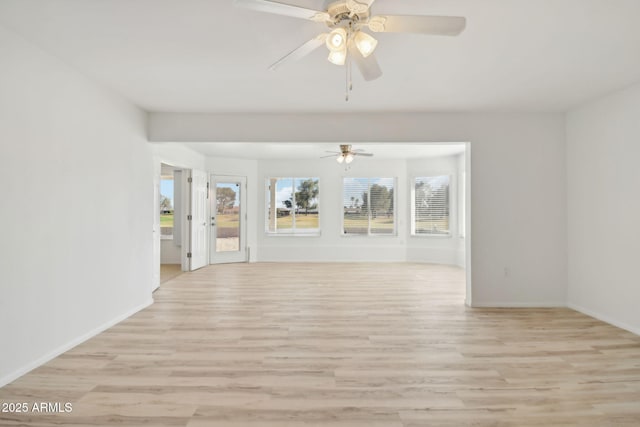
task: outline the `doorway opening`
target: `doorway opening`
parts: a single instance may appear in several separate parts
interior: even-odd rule
[[[185,198],[184,169],[163,163],[161,165],[158,192],[158,222],[160,233],[160,284],[177,277],[183,270],[183,253],[185,224],[182,220],[185,211],[184,202]]]
[[[465,304],[472,305],[471,260],[471,144],[467,142],[428,142],[358,143],[356,150],[376,154],[373,158],[359,158],[347,166],[323,154],[335,148],[333,143],[203,143],[184,144],[202,155],[202,162],[210,171],[197,174],[206,176],[202,182],[207,201],[196,205],[200,208],[206,206],[206,217],[199,216],[188,224],[183,234],[190,235],[200,226],[200,251],[196,251],[193,238],[185,246],[194,253],[206,254],[201,266],[223,262],[244,262],[248,259],[260,262],[401,262],[451,265],[464,269]],[[315,201],[307,206],[298,206],[297,192],[303,192],[303,184],[311,176],[318,182],[322,204]],[[315,220],[314,233],[303,236],[274,232],[300,228],[298,235],[306,231],[303,220]],[[369,234],[352,232],[356,219]],[[287,195],[278,183],[277,177],[287,177]],[[234,183],[235,171],[248,178]],[[367,187],[353,186],[367,179]],[[189,193],[193,203],[199,200]]]
[[[246,222],[247,218],[246,205],[246,177],[211,175],[204,171],[180,167],[162,161],[154,181],[154,257],[153,290],[157,289],[161,284],[178,276],[183,272],[196,270],[210,264],[234,262],[244,262],[248,261]]]

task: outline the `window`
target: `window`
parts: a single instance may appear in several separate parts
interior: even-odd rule
[[[320,235],[319,214],[319,178],[266,178],[266,223],[265,230],[268,234],[299,235]]]
[[[395,220],[394,197],[395,178],[353,178],[349,177],[343,179],[343,235],[395,235],[396,231]]]
[[[439,176],[419,177],[414,178],[412,185],[412,235],[449,235],[450,231],[449,216],[450,209],[449,196],[450,177],[446,175]]]
[[[173,176],[162,176],[160,183],[160,221],[161,239],[173,239],[174,221],[174,181]]]

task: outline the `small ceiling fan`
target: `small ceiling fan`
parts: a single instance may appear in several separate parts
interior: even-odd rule
[[[273,0],[235,0],[235,5],[249,9],[304,19],[325,24],[329,31],[321,34],[306,42],[271,65],[269,69],[274,70],[287,62],[301,59],[325,44],[329,52],[328,60],[335,65],[347,65],[350,73],[349,59],[353,59],[366,82],[381,77],[382,72],[373,53],[378,43],[376,39],[364,31],[395,33],[418,33],[430,35],[455,36],[460,34],[466,26],[465,17],[413,15],[379,15],[371,16],[370,9],[375,0],[340,0],[329,3],[325,11],[314,10]],[[350,86],[350,77],[346,85]]]
[[[337,155],[336,161],[339,163],[345,163],[349,164],[354,160],[355,156],[361,156],[372,157],[373,155],[372,153],[368,153],[361,149],[352,149],[352,146],[344,144],[339,146],[341,152],[325,151],[332,154],[325,156],[320,157],[323,158],[334,157]]]

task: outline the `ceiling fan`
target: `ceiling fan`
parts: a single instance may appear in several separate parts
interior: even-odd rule
[[[339,146],[341,152],[325,151],[332,154],[326,156],[322,156],[321,158],[334,157],[337,155],[336,161],[339,163],[344,163],[348,164],[352,162],[356,156],[361,156],[372,157],[373,155],[372,153],[368,153],[361,149],[352,149],[351,145],[344,144]]]
[[[342,0],[330,2],[324,11],[310,9],[273,0],[234,0],[237,6],[259,11],[299,18],[325,24],[328,28],[328,32],[324,32],[306,42],[271,65],[269,69],[274,70],[287,62],[301,59],[325,44],[329,52],[328,60],[335,65],[347,65],[348,71],[347,86],[350,91],[350,58],[354,61],[366,81],[375,80],[383,74],[374,55],[378,41],[363,30],[367,29],[375,33],[417,33],[430,35],[457,36],[465,29],[466,21],[465,17],[413,15],[371,15],[370,8],[375,0]]]

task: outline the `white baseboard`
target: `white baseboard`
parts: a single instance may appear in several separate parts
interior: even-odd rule
[[[257,258],[259,262],[313,262],[317,263],[328,262],[406,262],[405,248],[402,246],[373,246],[370,244],[367,246],[275,246],[261,247],[259,257]],[[279,237],[276,239],[295,239],[300,240],[300,238],[290,237]],[[352,239],[359,240],[358,236]]]
[[[500,302],[482,301],[478,302],[473,300],[472,305],[473,308],[566,308],[567,306],[565,302]]]
[[[63,345],[49,352],[43,356],[31,362],[11,373],[0,378],[0,387],[4,386],[24,375],[36,368],[46,363],[65,352],[66,352],[127,318],[149,306],[154,302],[151,297],[148,301],[109,321],[99,326]]]
[[[624,322],[619,321],[607,315],[604,315],[600,313],[586,308],[573,303],[568,303],[567,306],[572,309],[586,315],[607,323],[630,332],[640,336],[640,328],[632,326]]]

